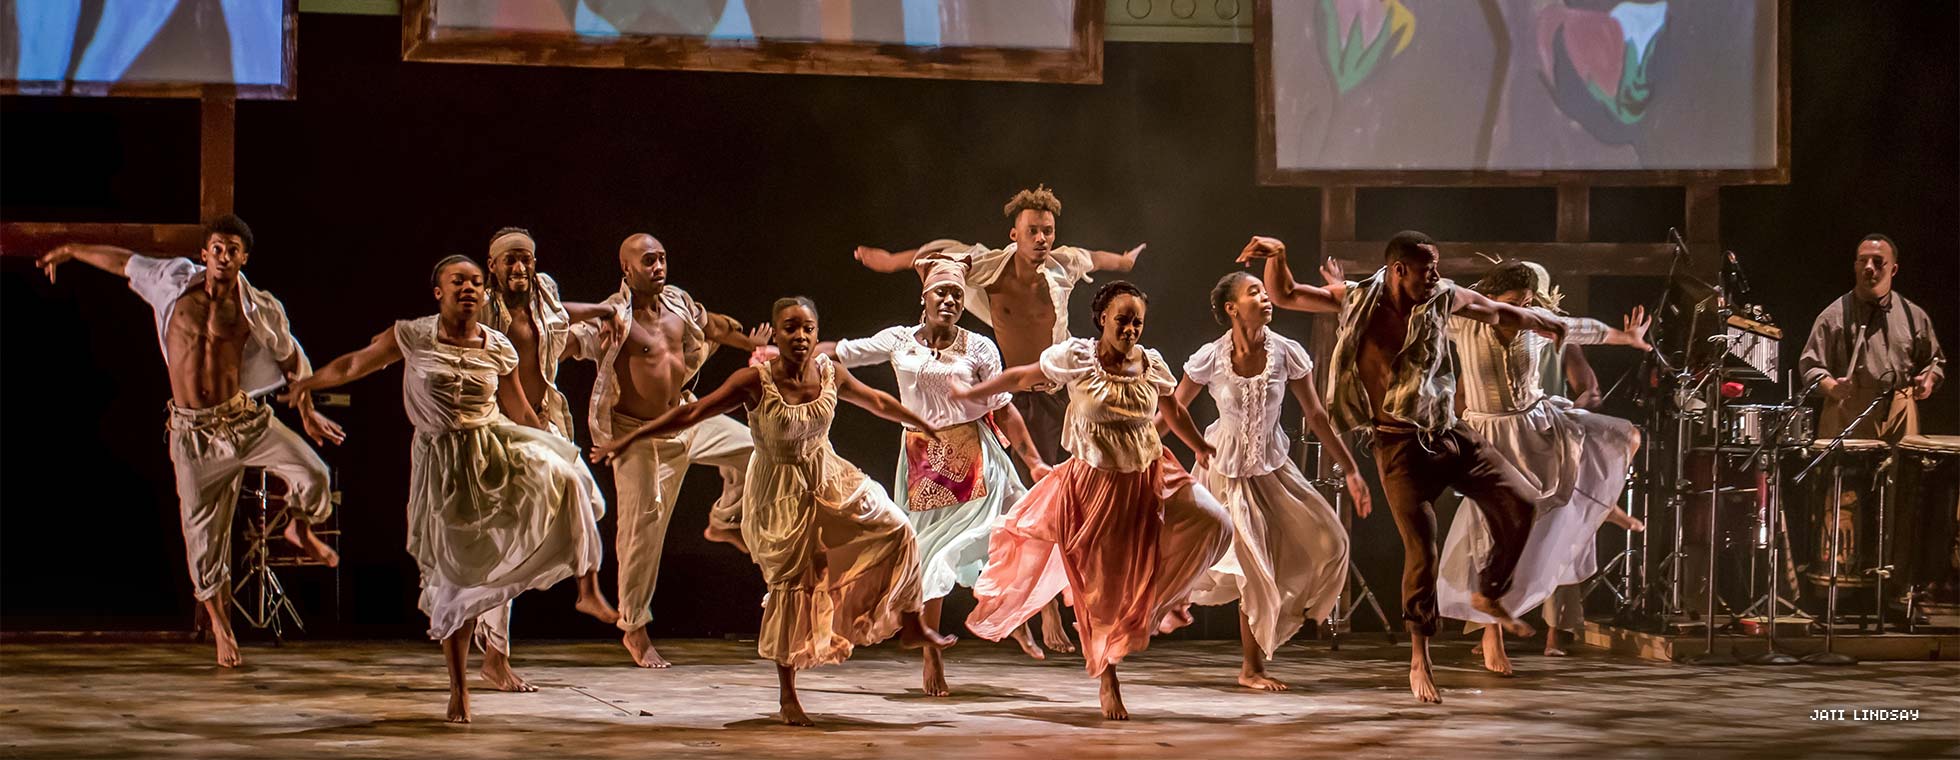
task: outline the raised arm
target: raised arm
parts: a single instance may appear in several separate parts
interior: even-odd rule
[[[1326,288],[1301,283],[1294,279],[1287,261],[1285,243],[1275,238],[1254,235],[1236,259],[1239,263],[1248,265],[1255,261],[1264,260],[1264,284],[1275,305],[1292,310],[1327,313],[1339,312],[1342,301]]]
[[[1343,439],[1336,433],[1310,373],[1309,374],[1288,383],[1289,389],[1302,406],[1307,427],[1321,443],[1324,451],[1330,451],[1343,472],[1344,483],[1354,502],[1356,515],[1365,518],[1371,511],[1371,498],[1369,489],[1350,450]]]
[[[1555,340],[1564,340],[1566,325],[1556,316],[1541,310],[1519,308],[1484,296],[1468,288],[1456,287],[1454,291],[1453,314],[1500,327],[1507,330],[1529,330],[1540,333]]]
[[[1090,252],[1091,263],[1096,271],[1128,272],[1132,270],[1139,255],[1146,248],[1147,244],[1140,244],[1124,252],[1120,253],[1099,250]]]
[[[911,268],[918,251],[916,248],[894,253],[881,248],[866,246],[857,246],[853,254],[854,258],[864,266],[874,271],[888,273],[904,271]]]
[[[838,396],[844,400],[865,409],[882,418],[930,434],[936,433],[937,429],[888,393],[865,385],[857,379],[839,362],[832,364],[836,373]]]
[[[41,256],[36,262],[52,283],[56,280],[56,270],[61,264],[71,260],[78,260],[111,274],[126,277],[126,265],[130,258],[136,254],[132,251],[115,246],[84,244],[64,244]]]
[[[396,340],[394,329],[390,328],[375,336],[368,346],[337,358],[317,370],[313,374],[290,383],[284,399],[291,405],[298,406],[299,398],[309,393],[334,388],[358,380],[402,359],[400,347]]]
[[[760,374],[754,367],[745,367],[733,373],[723,385],[699,400],[678,406],[630,431],[617,434],[608,444],[594,448],[589,458],[595,463],[602,463],[636,439],[646,436],[664,436],[687,429],[714,416],[732,411],[753,400],[760,392]]]

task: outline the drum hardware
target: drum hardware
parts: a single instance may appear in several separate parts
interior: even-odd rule
[[[1891,504],[1899,509],[1897,524],[1908,527],[1914,540],[1896,540],[1880,569],[1900,579],[1902,592],[1896,600],[1904,610],[1906,632],[1916,632],[1922,615],[1952,614],[1960,597],[1960,436],[1907,436],[1896,445]]]
[[[1351,621],[1361,602],[1366,602],[1381,623],[1390,645],[1396,643],[1395,629],[1365,579],[1354,559],[1354,553],[1350,550],[1347,587],[1337,597],[1325,620],[1320,622],[1327,632],[1332,650],[1339,651],[1341,632],[1351,630]],[[1345,470],[1340,464],[1330,464],[1330,476],[1326,478],[1309,478],[1308,483],[1331,497],[1330,501],[1352,544],[1353,511],[1351,507],[1346,505]],[[1322,443],[1311,440],[1304,423],[1298,439],[1303,448],[1302,460],[1311,459],[1312,468],[1302,467],[1303,472],[1317,472],[1321,461]]]
[[[1716,569],[1718,524],[1721,496],[1721,466],[1719,447],[1711,463],[1710,474],[1708,532],[1709,539],[1706,568],[1706,613],[1703,620],[1705,633],[1705,649],[1703,653],[1685,660],[1690,664],[1701,665],[1731,665],[1740,663],[1730,652],[1721,652],[1716,649],[1716,607],[1718,602]],[[1722,391],[1722,380],[1725,375],[1725,351],[1711,373],[1715,381],[1710,397],[1710,420],[1719,432],[1721,428],[1724,395]],[[1734,342],[1730,336],[1717,335],[1707,338],[1710,343],[1728,344]],[[1726,308],[1718,311],[1724,318],[1728,316]],[[1736,616],[1731,613],[1731,624],[1737,623]]]
[[[1829,584],[1826,597],[1825,632],[1825,644],[1823,650],[1801,658],[1805,663],[1827,665],[1847,665],[1858,664],[1855,658],[1834,651],[1834,635],[1837,619],[1838,585],[1843,533],[1842,527],[1842,467],[1832,467],[1832,486],[1830,490],[1831,515],[1828,519],[1830,542]],[[1894,392],[1886,392],[1878,396],[1856,417],[1814,458],[1793,479],[1793,483],[1799,484],[1820,464],[1840,451],[1849,432],[1856,429],[1882,402],[1889,402]],[[1880,518],[1882,522],[1883,502],[1880,498]]]
[[[261,468],[251,468],[257,470],[255,479],[249,470],[246,479],[257,483],[241,488],[240,497],[253,508],[245,529],[247,549],[242,562],[244,569],[232,583],[232,602],[246,626],[272,633],[275,644],[283,643],[286,619],[301,632],[305,630],[303,621],[274,568],[303,566],[321,564],[308,559],[272,556],[277,534],[282,523],[276,520],[275,504],[284,504],[284,497],[272,494],[269,473]],[[335,551],[339,550],[339,530],[316,530],[315,534],[333,543]],[[337,506],[342,500],[338,488],[330,488],[330,501]]]
[[[1744,612],[1745,617],[1759,607],[1765,608],[1767,624],[1766,651],[1743,661],[1753,665],[1790,665],[1802,662],[1796,657],[1777,650],[1777,619],[1781,607],[1787,604],[1793,612],[1800,612],[1794,604],[1782,599],[1779,593],[1781,534],[1778,529],[1785,521],[1778,520],[1782,509],[1781,489],[1772,471],[1774,467],[1773,447],[1790,442],[1785,438],[1796,432],[1786,422],[1797,410],[1806,408],[1793,404],[1778,408],[1771,418],[1770,432],[1759,444],[1750,457],[1764,486],[1759,502],[1763,507],[1764,525],[1763,543],[1767,544],[1769,581],[1766,594]]]

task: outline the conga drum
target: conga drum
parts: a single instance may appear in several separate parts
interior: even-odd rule
[[[1899,530],[1891,531],[1890,552],[1896,576],[1920,608],[1936,613],[1951,614],[1960,608],[1960,562],[1960,436],[1908,436],[1898,444],[1894,467],[1897,497],[1893,502]]]

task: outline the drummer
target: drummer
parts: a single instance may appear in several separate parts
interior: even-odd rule
[[[1893,279],[1899,268],[1897,245],[1884,234],[1870,234],[1860,240],[1855,259],[1853,289],[1826,307],[1817,317],[1798,364],[1806,385],[1814,383],[1825,400],[1818,422],[1819,438],[1836,438],[1865,409],[1890,389],[1893,397],[1850,431],[1849,438],[1894,440],[1919,433],[1916,402],[1931,396],[1943,379],[1944,356],[1925,310],[1893,290]]]

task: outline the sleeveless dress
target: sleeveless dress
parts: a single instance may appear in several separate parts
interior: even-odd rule
[[[899,629],[901,614],[922,608],[917,543],[909,523],[879,485],[833,451],[828,435],[837,405],[836,371],[827,356],[814,356],[822,387],[817,397],[800,404],[787,403],[775,385],[775,361],[760,364],[762,398],[748,414],[755,445],[747,475],[743,537],[768,586],[757,649],[761,655],[789,668],[804,669],[847,660],[854,646],[869,645],[890,637]]]

